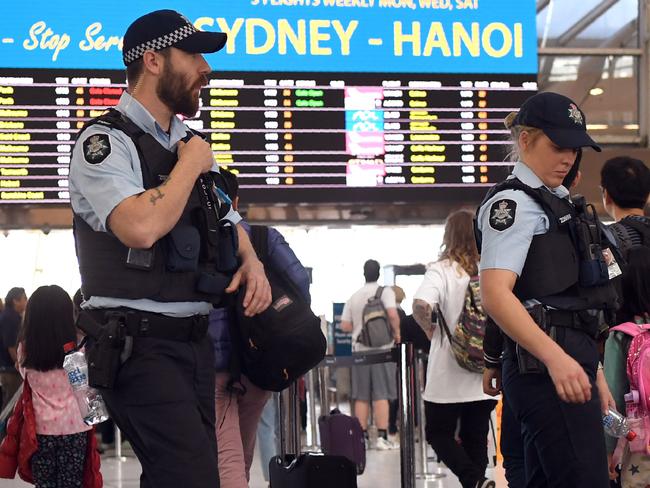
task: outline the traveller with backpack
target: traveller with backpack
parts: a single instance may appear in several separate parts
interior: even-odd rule
[[[650,371],[642,367],[646,349],[646,345],[650,345],[650,335],[642,324],[650,322],[647,315],[650,310],[648,271],[650,271],[650,219],[644,216],[644,210],[650,191],[650,169],[641,161],[625,155],[607,160],[601,170],[601,184],[604,209],[616,222],[608,227],[617,239],[624,258],[621,264],[624,273],[616,280],[621,306],[617,313],[616,321],[619,325],[612,328],[605,346],[605,374],[619,411],[632,416],[630,420],[638,438],[629,444],[629,449],[617,451],[618,456],[614,456],[618,440],[606,435],[606,441],[611,477],[616,478],[615,469],[623,453],[621,475],[623,487],[646,486],[650,477],[650,468],[647,455],[639,447],[648,441],[648,415],[650,411],[643,401],[638,405],[626,404],[624,395],[631,390],[639,391],[645,380],[650,382]],[[638,473],[630,471],[631,464],[644,467]]]
[[[479,257],[474,238],[472,211],[459,209],[447,218],[439,260],[429,265],[422,283],[414,296],[413,313],[415,319],[431,340],[424,393],[427,442],[432,446],[439,458],[459,479],[464,488],[480,488],[495,487],[494,481],[486,479],[485,473],[488,462],[487,447],[490,414],[497,402],[483,392],[482,383],[483,351],[482,346],[486,317],[481,307],[477,276]],[[456,430],[460,421],[459,443],[456,439]]]
[[[216,429],[220,483],[220,488],[247,488],[255,447],[257,428],[264,407],[271,395],[270,386],[264,389],[261,381],[255,381],[250,376],[254,373],[246,370],[241,344],[245,326],[241,322],[241,303],[211,311],[208,332],[212,339],[215,351],[216,387]],[[248,327],[255,327],[254,320],[264,320],[265,314],[278,312],[273,282],[281,274],[294,284],[296,292],[307,308],[311,300],[309,290],[310,279],[309,275],[284,238],[277,230],[270,227],[252,226],[242,222],[260,259],[263,263],[274,295],[271,307],[263,314],[245,319]],[[238,183],[235,175],[226,170],[222,170],[228,197],[232,200],[233,209],[238,209]],[[267,466],[270,459],[261,460]]]
[[[367,283],[354,293],[346,303],[341,316],[341,330],[352,333],[353,351],[370,351],[391,348],[393,344],[400,342],[400,323],[395,301],[395,294],[391,287],[382,287],[378,285],[380,266],[377,261],[370,259],[364,263],[364,276]],[[396,371],[394,362],[369,365],[356,365],[351,368],[351,397],[354,401],[354,415],[358,418],[367,440],[368,419],[371,401],[373,410],[373,419],[378,430],[377,449],[390,449],[395,447],[388,439],[389,417],[389,400],[397,398]]]
[[[606,228],[612,232],[618,243],[624,258],[620,264],[624,276],[629,266],[626,255],[629,249],[638,246],[650,247],[650,218],[644,216],[644,209],[650,195],[650,170],[643,161],[626,156],[621,156],[607,160],[601,170],[601,186],[603,205],[606,212],[616,222]],[[627,308],[625,295],[620,289],[622,278],[618,277],[615,281],[621,302],[617,315],[615,324],[633,320],[633,314]]]
[[[616,466],[621,463],[621,488],[644,488],[650,484],[650,300],[650,247],[636,246],[627,253],[628,269],[621,282],[627,309],[632,315],[629,320],[610,329],[610,334],[605,345],[605,377],[615,401],[617,410],[627,416],[630,427],[636,433],[636,438],[629,442],[606,436],[610,475],[613,480],[616,476]]]

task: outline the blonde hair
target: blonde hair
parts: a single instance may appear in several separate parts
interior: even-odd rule
[[[506,158],[507,159],[514,162],[519,161],[521,156],[521,151],[519,145],[519,138],[522,132],[528,132],[532,144],[543,132],[541,129],[534,127],[522,125],[513,125],[518,112],[511,112],[504,120],[505,127],[510,130],[510,134],[511,148]]]
[[[476,245],[474,234],[474,213],[467,209],[462,209],[451,213],[446,220],[443,241],[441,246],[440,259],[447,259],[458,264],[468,275],[473,276],[477,275],[478,271],[479,254]]]

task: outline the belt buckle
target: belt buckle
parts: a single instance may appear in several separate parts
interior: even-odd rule
[[[138,335],[142,337],[146,337],[149,335],[150,329],[150,324],[151,326],[149,319],[146,317],[142,317],[140,320],[138,331]]]

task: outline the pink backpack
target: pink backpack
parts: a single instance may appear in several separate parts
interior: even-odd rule
[[[634,403],[626,402],[629,411],[627,413],[630,428],[636,432],[637,438],[630,443],[630,451],[635,452],[643,452],[650,455],[649,435],[650,431],[650,324],[638,324],[631,322],[626,322],[610,329],[610,331],[619,331],[632,337],[627,356],[626,369],[627,375],[630,385],[630,394],[634,399]]]

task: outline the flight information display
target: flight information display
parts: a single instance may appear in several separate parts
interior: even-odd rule
[[[228,2],[222,0],[171,6],[183,12],[199,28],[228,32],[230,41],[222,52],[206,56],[214,71],[202,92],[200,111],[185,123],[206,135],[218,164],[237,173],[246,202],[298,202],[407,201],[462,197],[503,179],[507,168],[508,135],[502,119],[536,91],[535,2],[491,1],[488,9],[476,0],[380,0],[256,0]],[[95,14],[81,14],[75,19],[59,14],[61,6],[46,3],[1,20],[0,69],[0,203],[66,203],[69,199],[67,174],[75,136],[85,123],[118,103],[126,84],[121,58],[121,35],[130,22],[140,14],[156,8],[155,2],[140,2],[137,13],[125,8],[103,20]]]

